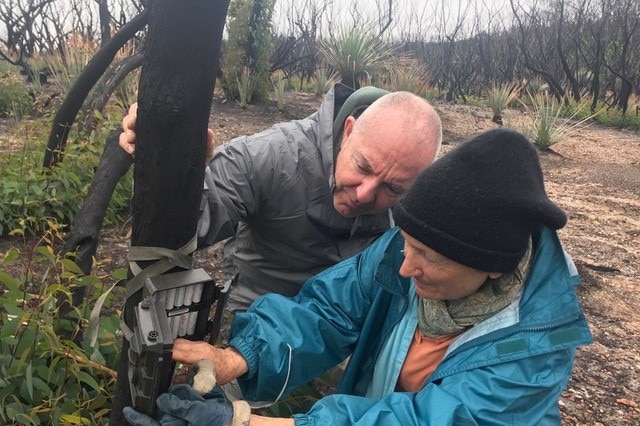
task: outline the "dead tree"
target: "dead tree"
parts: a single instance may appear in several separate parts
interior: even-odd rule
[[[154,0],[150,6],[148,41],[140,81],[136,152],[134,171],[134,193],[132,203],[132,232],[131,245],[139,247],[160,247],[176,250],[192,239],[196,233],[199,205],[201,198],[208,123],[215,79],[216,64],[219,56],[223,29],[229,0]],[[128,368],[127,357],[129,342],[125,338],[118,367],[118,374],[110,421],[110,425],[126,425],[121,409],[132,403],[127,373]],[[141,298],[140,292],[136,292],[125,301],[124,320],[131,327],[133,308]]]
[[[569,64],[565,50],[563,46],[563,37],[565,14],[565,0],[561,0],[556,4],[559,9],[559,13],[557,25],[556,48],[563,70],[567,79],[571,86],[572,91],[572,95],[575,101],[579,102],[581,98],[581,92],[579,84]]]
[[[98,119],[93,111],[103,111],[114,91],[127,76],[142,65],[143,56],[143,52],[138,52],[111,65],[95,85],[90,96],[85,102],[79,125],[80,130],[89,135],[96,127],[98,123]]]
[[[75,253],[75,261],[85,275],[89,275],[92,269],[94,256],[96,252],[105,215],[112,195],[117,184],[128,170],[132,162],[132,158],[121,149],[118,144],[119,130],[113,130],[106,141],[105,148],[99,162],[91,185],[79,211],[75,216],[70,235],[66,239],[63,249],[65,253]],[[72,306],[68,305],[68,301],[64,300],[60,308],[60,316],[64,318],[73,308],[82,305],[86,292],[84,286],[72,290]],[[76,341],[81,340],[81,333],[75,337]]]
[[[107,1],[108,0],[94,0],[98,3],[99,11],[99,17],[101,40],[101,46],[104,46],[110,40],[111,36],[111,29],[110,27],[111,15]]]
[[[57,112],[52,125],[43,162],[43,167],[54,167],[62,158],[69,131],[85,99],[95,84],[109,66],[118,50],[142,28],[147,23],[147,13],[143,12],[134,18],[112,37],[91,60],[84,69],[70,90]]]
[[[531,41],[535,39],[537,44],[543,44],[540,35],[544,35],[540,22],[536,5],[532,6],[529,16],[529,23],[525,25],[519,13],[522,7],[519,0],[510,0],[509,2],[520,36],[518,43],[523,57],[523,65],[534,74],[540,76],[549,86],[551,91],[558,101],[566,100],[566,93],[560,82],[551,71],[547,70],[546,67],[549,60],[543,56],[543,58],[537,61],[533,58],[530,48]],[[543,54],[546,50],[545,46],[539,45],[538,50]],[[538,29],[538,36],[530,34],[533,29]]]

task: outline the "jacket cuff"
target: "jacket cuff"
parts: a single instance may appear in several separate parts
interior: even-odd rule
[[[244,339],[240,337],[236,337],[231,340],[228,345],[235,348],[245,360],[247,364],[248,368],[248,372],[242,378],[252,378],[256,373],[258,363],[258,359],[255,351],[252,345]]]

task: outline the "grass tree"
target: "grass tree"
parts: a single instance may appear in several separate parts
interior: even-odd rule
[[[318,96],[322,96],[337,82],[340,77],[336,72],[330,69],[326,66],[322,66],[317,68],[314,74],[314,93]]]
[[[493,114],[492,121],[501,126],[503,125],[503,119],[502,115],[504,110],[509,107],[510,104],[518,98],[520,92],[517,85],[505,85],[495,84],[488,90],[487,103],[491,109]]]
[[[577,127],[582,125],[597,115],[597,113],[589,115],[578,120],[575,119],[583,112],[580,108],[570,110],[549,93],[538,93],[537,95],[529,94],[529,105],[523,103],[528,110],[531,121],[525,129],[525,133],[530,137],[535,145],[540,149],[545,150],[549,150],[551,146],[571,134]]]
[[[336,37],[321,42],[319,50],[325,62],[339,74],[342,83],[357,89],[365,82],[370,81],[373,76],[383,71],[394,49],[375,36],[360,29],[341,30]]]
[[[388,88],[392,91],[406,91],[411,92],[419,96],[425,96],[430,89],[429,81],[432,79],[424,63],[414,58],[401,56],[389,62],[388,71]]]
[[[51,55],[45,56],[43,58],[49,72],[53,77],[55,83],[65,96],[67,95],[85,67],[98,51],[99,47],[95,42],[79,36],[74,36],[61,51]]]

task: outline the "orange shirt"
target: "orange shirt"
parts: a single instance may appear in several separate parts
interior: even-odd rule
[[[420,390],[428,378],[433,372],[444,357],[447,349],[452,341],[459,334],[441,336],[434,338],[429,338],[422,335],[416,326],[413,339],[410,346],[398,379],[397,388],[401,391],[416,392]]]

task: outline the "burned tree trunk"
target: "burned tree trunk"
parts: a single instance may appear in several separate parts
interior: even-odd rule
[[[64,249],[65,253],[76,252],[76,262],[85,274],[90,274],[92,267],[92,259],[95,254],[104,218],[109,202],[117,184],[121,178],[128,170],[133,159],[118,146],[118,140],[121,130],[117,129],[111,132],[105,144],[105,148],[98,164],[91,186],[80,210],[75,217],[70,235],[66,240]],[[79,302],[73,305],[78,306]]]
[[[131,245],[141,247],[161,247],[176,250],[195,237],[203,181],[208,122],[222,35],[229,0],[155,0],[150,7],[148,44],[143,65],[139,90],[136,154],[134,169],[134,194],[132,204],[133,219]],[[125,338],[118,368],[118,375],[110,422],[111,426],[127,424],[121,410],[132,403],[127,373],[128,367],[127,358],[129,343]],[[131,326],[133,308],[141,298],[139,290],[125,302],[124,322]]]
[[[147,23],[147,12],[145,11],[133,19],[112,37],[91,60],[84,69],[70,90],[57,112],[52,125],[43,162],[43,167],[53,167],[61,160],[69,131],[85,99],[94,85],[105,71],[113,59],[118,50],[138,31]]]
[[[96,116],[93,112],[103,110],[112,94],[121,82],[132,72],[142,65],[143,53],[137,53],[113,64],[109,69],[100,79],[95,86],[91,97],[87,99],[82,113],[81,114],[82,120],[79,124],[79,129],[86,134],[90,134],[97,126],[98,120]]]
[[[94,256],[96,252],[105,215],[111,198],[117,184],[127,171],[132,163],[132,158],[119,147],[118,140],[121,130],[117,129],[111,132],[105,143],[105,148],[95,172],[93,180],[81,208],[74,218],[72,229],[63,249],[64,253],[75,253],[75,261],[85,275],[91,274]],[[73,322],[78,320],[68,317],[73,308],[81,305],[86,295],[86,288],[82,286],[72,289],[72,300],[62,299],[59,313],[61,318],[66,318]],[[74,340],[78,344],[82,339],[82,332],[70,333],[63,337]],[[83,330],[79,326],[77,330]]]

